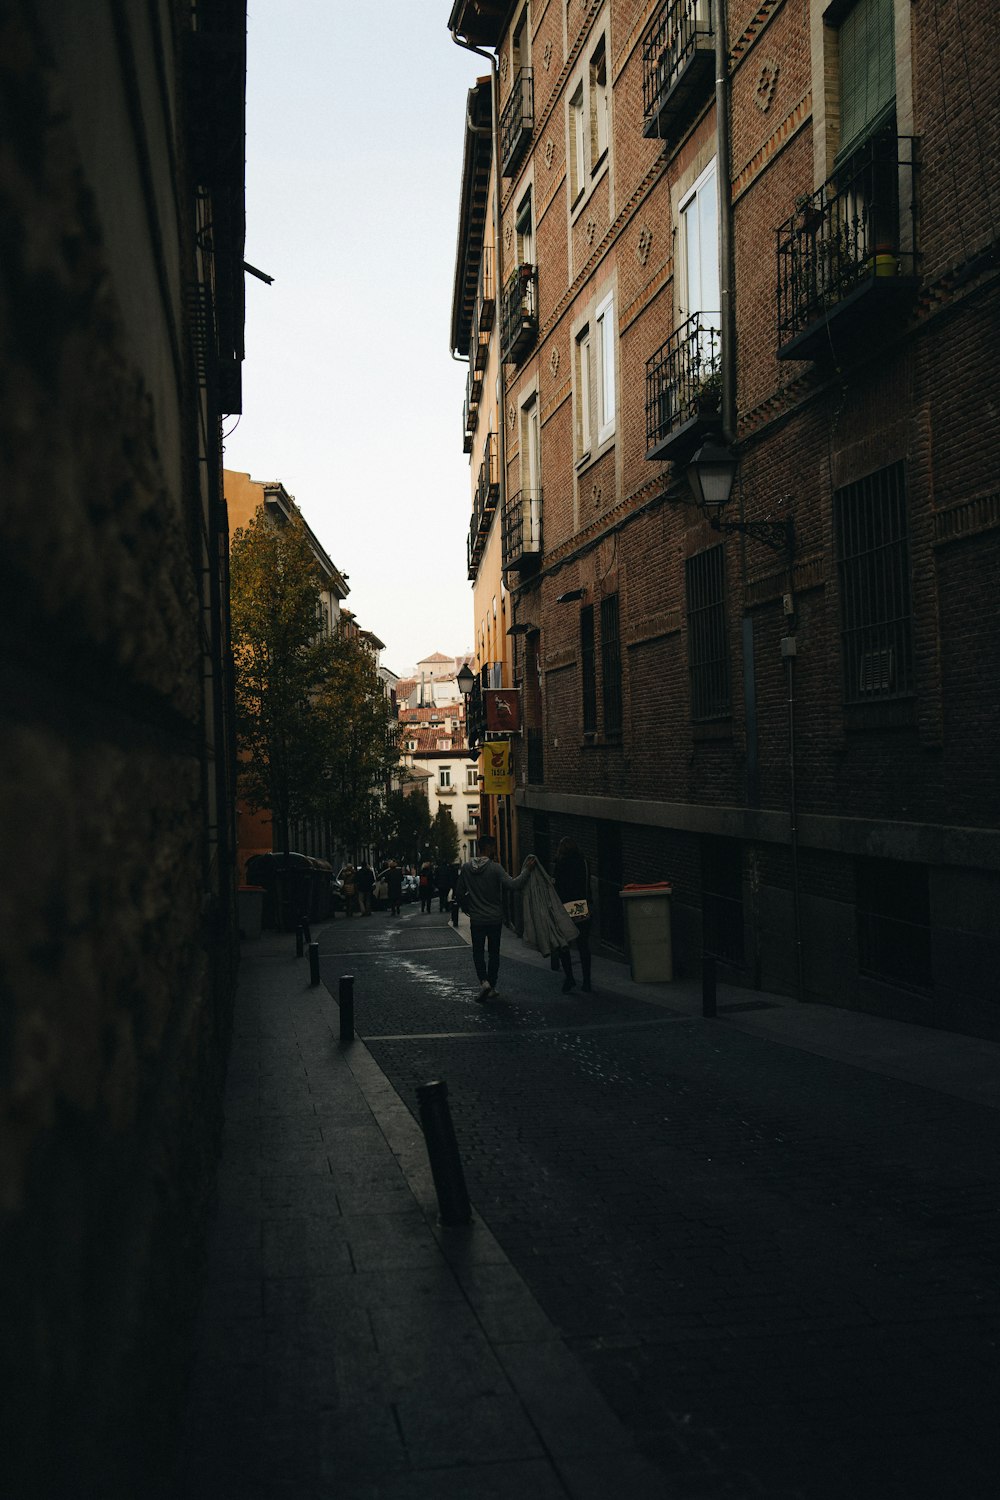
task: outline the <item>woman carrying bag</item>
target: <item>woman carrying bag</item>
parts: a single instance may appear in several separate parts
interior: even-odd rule
[[[582,974],[582,992],[591,993],[591,963],[590,940],[591,915],[590,902],[590,879],[588,863],[575,841],[564,837],[557,848],[553,871],[553,879],[558,895],[577,930],[577,944],[580,955]],[[560,950],[559,956],[565,976],[562,988],[564,993],[575,988],[570,947],[566,946]]]

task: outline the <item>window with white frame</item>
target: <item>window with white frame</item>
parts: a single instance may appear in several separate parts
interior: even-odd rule
[[[583,193],[587,179],[587,125],[583,82],[581,81],[572,95],[569,104],[570,119],[569,142],[569,169],[571,205],[575,205]]]
[[[443,788],[447,788],[451,786],[451,766],[441,766],[439,769],[439,786]]]
[[[612,292],[602,300],[595,313],[595,323],[597,338],[597,371],[598,443],[603,444],[614,434],[616,413],[616,392],[615,379],[616,357],[616,334],[614,318],[614,298]]]
[[[590,122],[591,136],[591,173],[596,172],[607,154],[609,139],[609,111],[606,40],[602,35],[590,59],[589,70],[591,112]]]
[[[684,275],[684,304],[682,308],[685,318],[694,313],[718,313],[721,305],[718,239],[718,199],[716,163],[714,159],[698,179],[690,191],[682,198],[679,206]]]
[[[478,783],[478,767],[474,765],[470,765],[466,770],[466,787],[471,790],[476,790]]]
[[[592,444],[591,423],[592,390],[591,367],[591,341],[589,324],[584,326],[576,336],[575,345],[576,409],[576,455],[579,460],[589,456]]]

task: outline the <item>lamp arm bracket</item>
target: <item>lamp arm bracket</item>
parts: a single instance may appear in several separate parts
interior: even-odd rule
[[[714,517],[711,522],[712,527],[720,532],[743,534],[749,536],[775,551],[792,555],[794,551],[794,524],[791,518],[781,521],[772,521],[766,520],[742,522],[725,521]]]

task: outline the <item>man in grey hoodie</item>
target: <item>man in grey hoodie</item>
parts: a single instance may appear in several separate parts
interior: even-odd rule
[[[470,917],[473,959],[480,986],[479,994],[475,997],[480,1003],[497,997],[496,984],[498,974],[503,915],[502,906],[502,889],[519,890],[526,885],[535,862],[534,856],[529,856],[520,875],[512,878],[495,859],[496,841],[491,835],[484,835],[479,841],[480,854],[463,865],[458,878],[458,896],[460,904]]]

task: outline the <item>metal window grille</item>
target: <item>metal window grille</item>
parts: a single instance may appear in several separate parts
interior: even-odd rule
[[[696,721],[726,717],[731,711],[730,677],[726,642],[724,546],[718,545],[687,559],[685,563],[689,666],[692,718]]]
[[[597,728],[597,713],[595,649],[594,611],[593,606],[584,606],[580,612],[580,650],[582,697],[582,720],[584,733],[595,733]]]
[[[914,676],[908,525],[903,464],[897,463],[834,493],[834,508],[841,615],[845,703],[857,703],[897,698],[913,694]]]
[[[619,623],[619,599],[617,593],[601,601],[601,642],[604,727],[605,736],[620,733],[622,728],[622,680]]]

